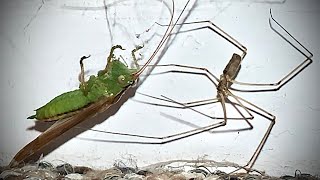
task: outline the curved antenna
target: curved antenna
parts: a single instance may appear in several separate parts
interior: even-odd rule
[[[173,30],[173,29],[178,22],[182,14],[185,10],[190,1],[191,0],[188,0],[184,7],[182,11],[175,22],[172,27],[171,26],[172,25],[174,13],[175,6],[174,4],[174,0],[172,0],[172,5],[173,11],[169,24],[168,28],[166,30],[165,34],[162,38],[156,49],[148,60],[137,72],[133,74],[134,78],[137,79],[140,75],[151,62],[160,49],[164,43],[169,37],[169,36]],[[172,28],[170,30],[170,26]]]

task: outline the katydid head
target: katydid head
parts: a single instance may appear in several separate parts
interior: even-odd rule
[[[111,76],[114,81],[121,87],[126,87],[134,84],[135,82],[134,76],[132,76],[132,71],[136,72],[136,69],[130,69],[124,64],[120,61],[116,60],[117,61],[112,61],[111,70],[108,74],[110,76]]]

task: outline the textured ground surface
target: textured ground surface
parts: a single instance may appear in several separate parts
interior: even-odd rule
[[[53,164],[44,161],[31,164],[27,164],[22,167],[8,169],[10,168],[1,167],[0,179],[6,179],[4,180],[15,179],[21,180],[24,179],[32,180],[39,179],[62,179],[66,180],[72,179],[83,180],[87,179],[104,180],[121,180],[125,179],[136,180],[200,180],[229,179],[275,179],[295,179],[320,180],[319,176],[313,176],[309,174],[305,174],[297,170],[293,175],[289,175],[278,177],[271,177],[262,172],[255,170],[250,174],[242,173],[227,174],[227,173],[218,169],[226,169],[230,168],[237,169],[241,166],[234,163],[226,162],[218,162],[207,160],[175,160],[155,164],[140,168],[138,168],[133,162],[128,166],[121,161],[115,162],[114,167],[103,170],[96,170],[88,167],[80,166],[73,166],[67,163],[55,166]]]

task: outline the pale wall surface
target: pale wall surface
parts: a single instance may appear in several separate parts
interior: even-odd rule
[[[168,23],[170,2],[166,8],[161,1],[141,0],[130,2],[106,2],[107,18],[103,2],[75,1],[15,1],[2,2],[0,11],[1,67],[0,165],[7,165],[15,153],[39,134],[39,127],[33,128],[34,122],[25,118],[32,114],[33,109],[40,107],[58,94],[78,87],[79,58],[85,55],[92,54],[91,58],[84,63],[88,75],[94,74],[105,66],[105,59],[112,44],[122,44],[129,52],[135,45],[144,42],[145,48],[141,51],[143,62],[148,58],[160,39],[165,29],[154,25],[150,32],[143,33],[138,39],[135,35],[143,32],[155,22]],[[184,14],[190,13],[185,22],[204,20],[211,20],[220,26],[248,48],[248,54],[244,61],[237,80],[248,82],[276,82],[305,58],[270,29],[268,21],[270,8],[272,8],[274,16],[299,40],[314,53],[313,63],[278,91],[259,93],[234,93],[264,108],[277,117],[277,121],[263,150],[254,167],[273,175],[293,174],[297,168],[306,173],[319,174],[320,164],[319,154],[320,150],[319,91],[319,56],[320,8],[318,0],[256,1],[251,0],[237,1],[219,1],[199,0],[197,4],[191,3]],[[131,144],[119,142],[125,140],[141,141],[140,139],[109,136],[89,130],[80,134],[74,130],[56,142],[45,159],[59,163],[63,161],[73,164],[102,168],[111,166],[115,160],[130,157],[137,160],[138,167],[171,159],[195,159],[203,157],[219,161],[229,161],[244,165],[250,158],[268,126],[269,121],[255,114],[253,130],[228,133],[204,133],[162,145]],[[176,74],[161,74],[148,77],[136,91],[128,94],[124,100],[110,111],[90,120],[82,126],[87,127],[96,125],[93,129],[162,136],[209,124],[213,121],[191,111],[151,106],[140,101],[152,101],[138,93],[144,93],[158,96],[165,95],[179,101],[189,101],[216,97],[216,91],[209,81],[199,76]],[[222,71],[233,53],[239,51],[220,37],[206,30],[178,34],[167,46],[168,48],[162,55],[159,64],[172,63],[205,67],[218,76]],[[221,106],[217,104],[198,108],[203,112],[217,116],[221,115]],[[230,121],[226,129],[246,127],[244,121]],[[184,2],[179,0],[176,4],[177,12],[181,11]],[[228,106],[228,116],[240,116]],[[130,63],[130,53],[122,55],[126,61]]]

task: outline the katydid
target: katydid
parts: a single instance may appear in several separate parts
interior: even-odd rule
[[[56,120],[55,124],[54,124],[35,139],[20,150],[13,158],[9,165],[11,167],[17,166],[39,151],[50,142],[73,127],[97,113],[105,111],[119,100],[126,91],[136,83],[140,75],[151,62],[168,38],[187,6],[190,0],[188,0],[174,24],[173,22],[174,10],[175,9],[174,0],[172,0],[172,16],[171,14],[169,25],[157,47],[144,65],[140,69],[136,61],[135,63],[136,67],[132,69],[129,68],[115,57],[113,53],[115,49],[124,49],[119,45],[113,46],[107,59],[107,64],[104,70],[99,71],[97,76],[91,76],[88,81],[84,81],[84,73],[83,60],[89,58],[89,56],[83,56],[80,61],[81,70],[80,79],[80,85],[79,89],[64,93],[58,96],[42,107],[36,110],[36,114],[27,118],[32,119],[37,119],[40,121],[51,121]],[[143,47],[139,46],[132,51],[133,59],[135,62],[136,60],[134,53]]]

